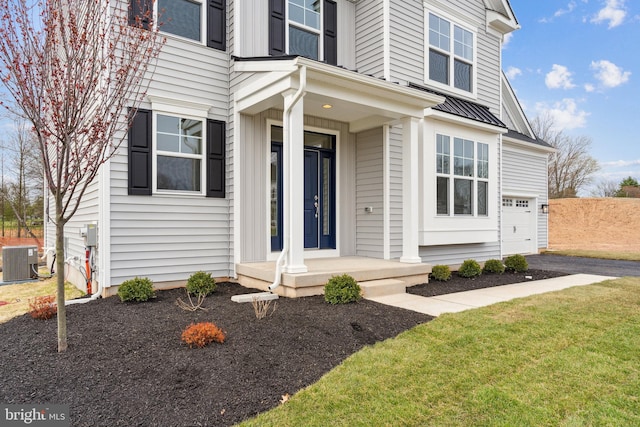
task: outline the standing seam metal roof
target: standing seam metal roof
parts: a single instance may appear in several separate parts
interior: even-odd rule
[[[501,120],[491,113],[488,107],[483,105],[468,101],[421,86],[414,83],[408,83],[410,87],[441,96],[446,98],[445,102],[434,107],[433,109],[465,118],[506,129],[507,127]]]

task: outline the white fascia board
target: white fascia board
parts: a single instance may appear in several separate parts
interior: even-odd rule
[[[507,134],[508,129],[500,127],[457,116],[430,108],[425,110],[424,114],[425,118],[430,118],[463,126],[495,134]]]
[[[516,148],[524,149],[530,151],[537,151],[545,154],[554,153],[558,150],[552,147],[547,147],[524,141],[523,141],[505,136],[503,136],[503,142],[512,145],[516,146]]]
[[[238,111],[243,112],[259,104],[264,101],[281,94],[287,91],[294,88],[294,82],[292,77],[288,75],[286,77],[273,80],[269,79],[265,80],[261,80],[253,84],[248,85],[238,90],[235,94],[235,100]],[[283,101],[281,95],[279,101]]]
[[[424,109],[446,102],[444,97],[382,80],[377,78],[360,74],[356,72],[325,64],[300,57],[295,60],[299,65],[303,65],[307,66],[309,76],[313,79],[313,74],[316,73],[329,77],[337,78],[345,88],[350,87],[356,87],[356,91],[366,90],[366,94],[372,91],[383,91],[385,97],[389,97],[390,93],[397,99],[401,96],[404,103],[417,105],[424,105]]]

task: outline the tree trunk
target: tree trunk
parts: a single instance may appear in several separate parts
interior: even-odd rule
[[[62,200],[58,200],[56,204],[56,256],[57,290],[57,318],[58,340],[58,352],[65,352],[67,348],[67,330],[66,317],[65,294],[65,265],[64,242],[64,227],[65,223],[62,218],[64,216],[60,210]]]

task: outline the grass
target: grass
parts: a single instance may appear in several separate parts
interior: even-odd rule
[[[616,260],[636,261],[640,261],[640,252],[621,252],[607,251],[585,250],[575,249],[577,250],[555,250],[545,251],[544,253],[555,255],[569,256],[593,258]]]
[[[54,277],[49,279],[32,282],[0,286],[0,300],[9,304],[0,306],[0,323],[3,323],[14,317],[27,313],[29,311],[28,304],[29,299],[37,296],[52,295],[56,295],[56,278]],[[65,285],[65,299],[72,299],[84,295],[84,293],[68,282]]]
[[[352,356],[313,385],[293,396],[288,402],[241,425],[246,426],[397,426],[401,425],[474,426],[546,426],[640,425],[640,278],[624,278],[618,280],[525,298],[462,313],[446,315],[404,333],[396,338],[366,348]]]

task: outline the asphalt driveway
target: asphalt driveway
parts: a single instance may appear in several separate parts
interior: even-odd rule
[[[640,262],[632,261],[608,260],[589,258],[552,255],[545,254],[543,255],[531,255],[526,257],[530,268],[544,270],[559,271],[571,274],[589,274],[620,277],[629,276],[640,276]]]

